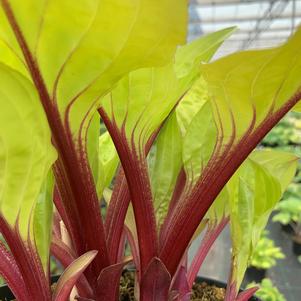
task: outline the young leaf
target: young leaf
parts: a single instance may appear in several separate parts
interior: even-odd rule
[[[243,278],[246,267],[253,248],[259,239],[261,232],[264,228],[267,222],[269,215],[280,198],[281,194],[280,184],[275,178],[259,165],[249,160],[241,166],[229,183],[228,187],[230,196],[230,220],[232,244],[233,267],[231,284],[235,282],[236,288],[238,288]]]
[[[268,152],[264,151],[258,151],[250,155],[249,159],[245,161],[232,178],[227,185],[230,198],[230,220],[232,244],[232,261],[232,266],[231,285],[235,285],[237,290],[243,278],[245,270],[252,252],[260,237],[261,233],[266,225],[270,214],[274,208],[282,193],[294,176],[296,168],[296,157],[291,154],[281,153],[274,165],[273,160],[279,152],[269,151],[270,162],[266,156]],[[286,176],[283,181],[281,176],[286,168],[291,176]],[[260,159],[261,153],[263,157]],[[286,182],[286,186],[282,185]]]
[[[108,132],[106,132],[99,137],[99,142],[98,165],[98,177],[97,184],[98,196],[101,197],[103,192],[105,188],[109,186],[113,178],[117,168],[119,162],[119,158],[116,151],[115,147],[110,136]]]
[[[163,301],[168,300],[168,291],[170,284],[171,280],[170,275],[163,264],[159,258],[153,258],[146,270],[144,275],[143,275],[141,280],[141,284],[140,301]]]
[[[89,251],[75,260],[64,272],[59,279],[56,285],[55,289],[53,293],[53,301],[67,301],[71,292],[71,291],[76,284],[77,281],[83,272],[95,257],[97,253],[97,251]]]
[[[97,280],[98,285],[97,288],[98,293],[97,294],[97,298],[100,300],[114,301],[119,299],[119,293],[120,279],[123,269],[127,263],[128,264],[131,260],[132,259],[130,259],[123,262],[116,264],[110,266],[102,270]],[[107,280],[110,279],[110,281]]]
[[[41,188],[34,211],[34,219],[33,224],[35,241],[38,252],[40,256],[43,268],[47,276],[49,271],[49,253],[51,241],[51,235],[53,211],[53,193],[54,181],[52,172],[49,172]]]
[[[167,212],[169,204],[180,169],[182,165],[182,158],[181,133],[180,133],[175,114],[172,114],[166,123],[161,129],[155,145],[154,163],[153,170],[151,170],[151,181],[154,200],[154,206],[158,225],[161,225],[164,218]]]
[[[276,177],[281,185],[282,193],[284,192],[294,176],[297,168],[299,158],[292,154],[285,152],[277,150],[255,150],[250,154],[250,158],[268,169],[274,177]]]

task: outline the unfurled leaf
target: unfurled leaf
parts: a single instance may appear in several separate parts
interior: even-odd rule
[[[18,56],[24,62],[21,52],[9,24],[15,22],[14,28],[18,27],[22,33],[29,52],[35,59],[40,69],[49,93],[58,102],[61,113],[70,119],[72,132],[81,132],[81,121],[91,114],[91,108],[100,96],[111,87],[112,83],[131,70],[141,67],[162,65],[166,64],[174,53],[176,46],[185,42],[187,17],[186,0],[181,0],[176,2],[169,0],[158,1],[148,0],[140,0],[135,2],[127,0],[102,0],[58,1],[54,0],[48,1],[31,0],[27,1],[3,1],[1,13],[1,27],[0,36]],[[72,107],[70,112],[66,112],[67,106],[72,101]],[[8,15],[8,20],[2,15]]]
[[[290,101],[296,103],[301,97],[296,95],[297,99],[292,98],[300,90],[301,82],[301,57],[299,49],[301,37],[301,29],[299,29],[293,37],[286,43],[282,46],[267,50],[239,52],[218,60],[208,65],[203,65],[205,79],[208,83],[211,96],[216,109],[215,111],[216,119],[218,123],[219,131],[223,133],[225,139],[224,143],[230,140],[233,134],[236,141],[241,138],[248,130],[255,131],[258,126],[265,120],[283,109],[284,106]]]
[[[264,166],[270,171],[273,176],[277,178],[281,185],[282,193],[283,193],[291,182],[295,174],[297,167],[299,158],[294,155],[287,152],[280,151],[276,150],[262,150],[258,151],[255,151],[250,154],[250,158],[256,162]]]
[[[97,255],[97,251],[89,251],[75,260],[64,272],[59,279],[56,285],[55,289],[53,293],[53,300],[56,301],[64,301],[68,300],[70,295],[71,291],[76,284],[77,281],[83,272],[95,257]]]

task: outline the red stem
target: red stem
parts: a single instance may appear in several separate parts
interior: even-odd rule
[[[51,245],[51,254],[58,259],[63,266],[65,268],[66,268],[76,259],[75,255],[71,249],[65,244],[60,240],[57,238],[53,237]],[[85,276],[81,275],[76,284],[80,296],[87,298],[94,298],[94,295],[90,285],[89,284]]]
[[[186,200],[184,204],[179,204],[179,210],[174,210],[175,214],[171,218],[169,224],[172,229],[168,233],[160,254],[161,259],[173,276],[185,250],[199,224],[221,190],[237,169],[262,139],[273,127],[301,98],[301,91],[299,90],[284,106],[274,113],[269,114],[256,129],[252,133],[248,130],[246,135],[232,148],[230,153],[226,153],[222,156],[219,156],[211,168],[202,174],[202,180],[198,181],[191,193]],[[252,129],[252,124],[249,128]]]
[[[19,269],[14,258],[13,257],[7,250],[5,246],[1,241],[0,243],[0,273],[3,277],[6,280],[7,284],[13,293],[16,298],[21,301],[26,301],[30,299],[27,288],[25,284]]]
[[[152,198],[152,194],[150,186],[150,182],[147,171],[147,164],[144,156],[137,154],[133,140],[130,146],[124,132],[124,127],[120,130],[115,123],[111,121],[104,110],[100,107],[99,112],[105,125],[111,136],[119,156],[128,184],[136,222],[139,245],[142,275],[153,257],[157,257],[157,249],[158,243],[156,223]]]
[[[93,184],[93,179],[90,169],[82,166],[84,163],[79,161],[76,151],[76,147],[72,141],[72,137],[68,136],[64,127],[57,107],[51,99],[39,69],[23,35],[11,8],[8,0],[1,0],[1,4],[22,51],[34,84],[38,92],[52,132],[53,141],[59,154],[59,158],[55,165],[54,170],[58,186],[67,217],[64,221],[66,225],[79,255],[83,254],[90,250],[98,250],[98,254],[92,264],[93,268],[93,274],[89,275],[96,281],[97,276],[101,269],[109,264],[108,256],[103,225],[101,217],[96,190]]]
[[[199,248],[198,249],[188,270],[187,276],[187,280],[189,285],[190,290],[191,289],[199,271],[201,266],[210,250],[213,244],[214,243],[229,221],[229,218],[223,218],[217,225],[211,226],[209,223],[204,237]]]
[[[40,259],[36,251],[35,246],[32,245],[30,240],[23,241],[19,233],[18,224],[18,220],[16,221],[16,225],[13,230],[6,222],[3,217],[0,217],[0,229],[9,247],[14,259],[13,263],[15,262],[17,265],[23,280],[21,283],[24,282],[27,291],[23,293],[28,294],[29,298],[28,300],[37,300],[50,301],[51,297],[49,283],[44,272]],[[13,265],[11,268],[13,269]]]
[[[119,171],[116,179],[112,196],[108,208],[105,222],[105,226],[107,241],[107,245],[110,252],[110,260],[112,264],[117,263],[119,245],[125,218],[128,208],[130,201],[130,196],[127,183],[122,167],[121,167]]]

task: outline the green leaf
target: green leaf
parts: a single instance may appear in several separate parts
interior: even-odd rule
[[[48,1],[30,0],[26,1],[4,1],[3,8],[7,10],[6,2],[10,5],[18,26],[23,35],[29,50],[36,61],[46,85],[49,93],[58,103],[63,117],[67,106],[72,101],[69,117],[73,133],[79,133],[82,119],[89,120],[94,112],[93,104],[97,105],[97,99],[111,88],[112,84],[131,70],[143,67],[161,66],[169,62],[175,51],[177,45],[181,44],[186,40],[187,4],[185,0],[175,2],[171,0],[98,0],[62,1],[52,0]],[[7,45],[24,61],[19,47],[3,11],[0,9],[0,36]]]
[[[299,28],[293,37],[289,39],[287,43],[279,47],[265,50],[239,52],[220,59],[212,63],[202,66],[204,76],[209,88],[211,99],[214,105],[215,111],[215,118],[218,125],[219,133],[223,135],[224,139],[224,144],[230,143],[233,138],[237,141],[248,131],[254,132],[261,123],[274,115],[276,116],[283,109],[285,114],[285,107],[291,100],[291,106],[295,104],[299,100],[292,97],[300,90],[301,84],[301,55],[300,51],[301,35],[301,28]]]
[[[209,222],[213,224],[217,224],[222,221],[222,219],[229,215],[229,194],[228,190],[226,186],[220,193],[215,200],[208,211],[205,218],[208,218]]]
[[[48,274],[49,269],[49,265],[50,247],[52,235],[52,228],[53,206],[53,196],[54,180],[52,172],[49,172],[41,188],[34,211],[34,222],[33,220],[34,237],[37,249],[40,256],[43,267],[46,274]]]
[[[99,137],[99,142],[98,165],[98,171],[97,190],[99,198],[101,197],[105,188],[109,186],[115,174],[119,162],[119,158],[112,140],[108,132],[106,132]]]
[[[182,152],[182,138],[177,122],[176,115],[172,114],[161,130],[155,145],[154,166],[151,172],[151,181],[154,200],[154,207],[158,223],[161,224],[167,212],[169,204],[180,169],[182,165],[182,158],[181,160]]]
[[[186,174],[188,181],[192,183],[199,178],[203,169],[208,163],[214,150],[216,142],[217,133],[213,118],[210,102],[206,102],[202,107],[196,114],[190,123],[186,133],[183,140],[183,161]]]
[[[141,69],[132,72],[121,80],[113,91],[103,98],[102,104],[104,109],[111,120],[113,119],[119,129],[123,126],[127,139],[134,139],[135,145],[144,146],[151,135],[160,125],[181,98],[192,85],[199,75],[200,71],[199,67],[201,61],[207,61],[215,52],[222,40],[226,39],[233,30],[232,28],[203,37],[199,40],[178,48],[175,58],[175,63],[171,63],[165,67]],[[187,65],[188,57],[191,64]]]
[[[38,201],[37,211],[34,213],[36,217],[40,214],[50,219],[51,207],[47,202],[46,194],[51,192],[51,186],[46,178],[50,168],[56,158],[56,153],[51,143],[51,135],[45,115],[41,107],[33,86],[26,78],[15,71],[1,64],[0,67],[0,101],[1,105],[0,116],[0,211],[7,223],[13,228],[17,225],[21,236],[24,241],[31,239],[35,242],[41,254],[43,263],[45,268],[46,250],[49,238],[46,233],[49,233],[51,224],[36,224],[33,230],[34,215],[32,213]],[[47,236],[43,237],[42,231]]]
[[[227,185],[230,198],[230,216],[231,234],[233,249],[233,268],[232,281],[235,281],[238,288],[241,282],[250,257],[259,240],[261,234],[266,225],[271,212],[274,209],[282,194],[293,178],[297,167],[295,156],[289,153],[274,151],[269,151],[255,150],[238,170]]]
[[[272,173],[274,177],[276,177],[281,185],[282,193],[283,193],[291,182],[296,172],[298,164],[298,157],[293,154],[286,152],[275,150],[256,150],[250,154],[250,158],[260,164],[264,166]]]

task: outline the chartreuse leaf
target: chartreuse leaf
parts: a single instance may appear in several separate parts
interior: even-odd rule
[[[183,98],[179,104],[176,109],[178,122],[183,136],[186,132],[191,122],[195,116],[203,106],[203,105],[210,100],[208,92],[207,84],[203,78],[204,77],[200,77],[200,78],[196,80],[191,88]]]
[[[41,260],[45,273],[48,273],[49,269],[49,256],[51,240],[53,208],[53,197],[54,180],[53,175],[50,170],[42,185],[41,190],[38,196],[36,205],[34,211],[34,218],[33,225],[35,241],[38,252],[40,256]]]
[[[11,1],[2,1],[3,10],[0,11],[0,36],[21,59],[24,63],[21,52],[9,23],[13,22],[13,15],[17,26],[24,37],[29,51],[36,61],[46,85],[49,93],[58,103],[61,113],[65,115],[66,107],[71,101],[70,118],[72,132],[77,133],[81,130],[81,121],[85,119],[89,120],[96,109],[92,109],[99,96],[103,95],[118,79],[131,70],[142,67],[149,67],[163,65],[167,63],[173,55],[177,45],[184,43],[186,37],[187,7],[187,0],[182,0],[175,2],[171,0],[90,0],[70,1],[45,0]],[[11,8],[12,16],[8,13]]]
[[[280,183],[282,192],[283,193],[291,182],[291,181],[295,174],[297,167],[299,158],[293,154],[288,153],[283,151],[275,150],[255,150],[250,154],[250,158],[256,162],[260,164],[269,170],[273,176],[277,178]]]
[[[172,114],[161,130],[155,145],[155,153],[154,166],[151,172],[151,178],[153,190],[154,204],[155,211],[158,224],[161,224],[167,212],[170,199],[171,199],[174,188],[182,163],[182,137],[177,122],[175,114]]]
[[[109,186],[114,176],[119,162],[119,158],[112,140],[108,132],[104,132],[99,138],[99,142],[98,165],[98,173],[97,188],[98,196],[101,197],[105,188]]]
[[[227,185],[227,189],[229,193],[230,219],[233,261],[232,262],[232,275],[231,282],[238,288],[240,285],[250,257],[254,248],[259,240],[261,234],[267,223],[270,214],[279,200],[284,190],[292,179],[294,175],[294,170],[296,170],[296,164],[291,164],[297,160],[294,155],[281,152],[277,161],[267,160],[267,151],[254,151],[236,172]],[[269,158],[275,158],[279,152],[270,151]],[[291,171],[286,174],[283,173],[285,167]],[[283,174],[284,178],[281,183]]]
[[[25,241],[31,240],[35,242],[43,262],[44,268],[46,268],[47,246],[49,246],[49,234],[51,223],[47,223],[51,218],[51,205],[48,203],[52,188],[51,180],[46,177],[52,164],[56,158],[56,153],[51,143],[50,131],[45,116],[34,89],[31,83],[24,77],[15,71],[3,65],[0,65],[0,100],[1,104],[0,117],[0,210],[1,214],[6,221],[12,228],[16,228],[20,232],[21,238]],[[45,221],[37,223],[38,218],[45,218]]]
[[[189,89],[193,82],[198,76],[200,72],[198,67],[201,61],[207,61],[214,53],[223,40],[226,39],[233,30],[232,28],[203,37],[199,40],[178,48],[175,59],[175,63],[171,63],[165,67],[141,69],[130,73],[130,74],[122,79],[114,90],[103,98],[102,105],[108,116],[117,124],[118,128],[124,127],[125,134],[128,139],[133,139],[135,145],[145,145],[150,136],[167,116],[184,93]],[[190,65],[186,62],[189,57]]]
[[[183,140],[183,160],[186,173],[189,182],[192,183],[198,179],[203,169],[208,163],[212,155],[216,143],[217,131],[214,121],[210,102],[206,102],[196,114],[191,121]]]
[[[297,100],[291,98],[300,90],[301,84],[301,55],[299,47],[301,42],[301,28],[299,28],[293,37],[289,39],[287,43],[279,47],[265,50],[239,52],[203,66],[204,75],[209,87],[210,94],[212,101],[215,105],[215,116],[217,121],[219,132],[223,134],[224,139],[223,143],[229,142],[233,137],[237,141],[250,129],[253,133],[259,125],[265,120],[283,109],[291,99],[293,105]]]
[[[226,39],[232,32],[234,28],[229,28],[206,36],[178,49],[175,58],[175,63],[166,67],[140,70],[131,73],[128,78],[123,80],[120,84],[104,101],[104,106],[111,119],[114,119],[120,129],[124,126],[128,140],[133,138],[137,148],[142,148],[150,136],[160,124],[173,108],[180,98],[191,85],[200,72],[199,65],[201,61],[208,61],[225,38]],[[181,151],[182,137],[176,116],[172,115],[161,130],[156,143],[156,149],[153,156],[153,165],[151,169],[151,178],[154,201],[154,205],[159,225],[166,214],[178,173],[182,165]]]

